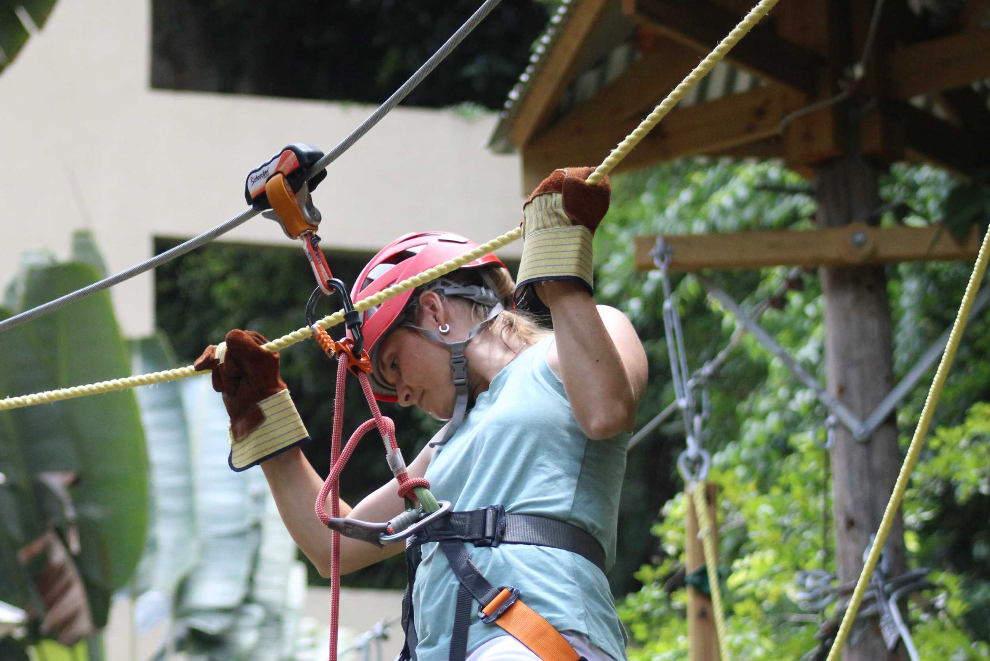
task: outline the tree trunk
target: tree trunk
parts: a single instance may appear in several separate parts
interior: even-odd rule
[[[829,392],[853,411],[861,419],[865,419],[894,385],[891,321],[885,272],[882,266],[820,269],[824,300],[826,373]],[[854,440],[851,431],[840,424],[836,427],[831,451],[837,571],[840,583],[855,582],[862,571],[864,553],[879,525],[894,486],[901,461],[893,412],[865,443]],[[818,216],[821,227],[834,227],[865,221],[880,204],[877,172],[871,164],[857,156],[845,156],[827,163],[818,170]],[[844,661],[902,660],[903,648],[888,654],[877,619],[870,619],[863,634],[854,642],[847,642],[843,651]],[[902,518],[899,512],[886,544],[891,575],[906,571]]]

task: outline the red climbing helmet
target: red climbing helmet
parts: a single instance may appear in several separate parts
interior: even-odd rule
[[[477,243],[454,233],[437,231],[430,231],[407,234],[391,242],[375,255],[359,274],[351,293],[354,304],[394,284],[426,270],[437,266],[477,247]],[[376,346],[398,320],[414,291],[409,290],[363,312],[364,348],[371,354],[373,366],[377,372]],[[494,265],[506,268],[499,258],[491,252],[460,267],[465,269]],[[396,402],[395,392],[374,378],[376,400]]]

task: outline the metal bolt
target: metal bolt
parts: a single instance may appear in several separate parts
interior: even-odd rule
[[[854,247],[861,247],[865,245],[867,241],[866,233],[862,231],[855,231],[851,236],[851,242]]]

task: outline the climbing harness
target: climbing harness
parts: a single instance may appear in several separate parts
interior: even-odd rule
[[[403,597],[402,616],[407,639],[399,660],[414,659],[418,640],[414,624],[412,594],[416,573],[421,557],[420,548],[423,543],[437,542],[460,585],[457,597],[449,657],[449,661],[464,661],[467,653],[468,631],[473,613],[487,624],[496,624],[543,660],[576,661],[580,658],[568,641],[548,622],[520,599],[520,591],[511,585],[495,586],[488,582],[472,561],[465,544],[470,543],[477,547],[497,547],[503,544],[535,545],[569,551],[586,559],[605,573],[605,555],[603,547],[591,534],[571,524],[542,516],[506,513],[501,504],[471,511],[453,512],[447,517],[428,525],[411,537],[407,543],[407,587]]]

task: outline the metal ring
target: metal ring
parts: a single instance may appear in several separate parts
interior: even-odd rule
[[[680,454],[677,460],[677,467],[679,472],[686,483],[690,484],[700,482],[706,479],[709,472],[711,461],[710,455],[707,451],[702,449],[701,451],[696,450],[697,456],[691,458],[689,451],[686,450]],[[698,468],[697,473],[693,473],[688,463],[694,462]]]

